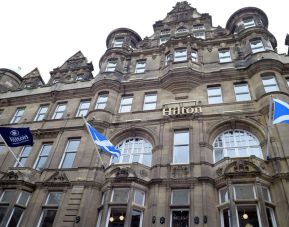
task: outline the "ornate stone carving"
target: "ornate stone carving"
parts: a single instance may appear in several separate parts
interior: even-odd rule
[[[129,173],[127,169],[119,169],[116,173],[116,175],[114,175],[118,178],[122,178],[130,176],[129,175]]]
[[[47,180],[45,180],[46,183],[50,182],[51,183],[69,183],[69,180],[64,172],[56,171],[58,172],[56,172],[50,176]]]
[[[243,160],[237,160],[239,161],[235,162],[234,170],[237,172],[242,172],[247,171],[248,173],[249,169],[248,163],[247,163]]]
[[[184,178],[188,177],[189,171],[189,167],[187,166],[173,166],[171,170],[172,176],[174,178]]]

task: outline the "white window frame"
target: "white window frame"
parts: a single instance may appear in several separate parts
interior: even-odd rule
[[[195,24],[197,25],[193,25],[192,31],[193,29],[193,35],[195,38],[199,38],[204,40],[206,39],[205,28],[204,24]]]
[[[38,165],[39,160],[42,158],[46,158],[45,163],[46,166],[46,163],[52,149],[53,144],[51,143],[43,143],[39,152],[36,160],[33,167],[34,169],[39,170],[37,167]],[[45,146],[50,146],[50,149],[47,155],[41,155],[42,152]]]
[[[100,93],[98,96],[95,106],[95,109],[105,109],[108,99],[109,93]]]
[[[272,219],[272,220],[273,224],[272,222],[273,226],[273,227],[277,227],[277,225],[274,209],[271,207],[267,206],[266,205],[265,210],[268,209],[269,209],[270,215]],[[267,214],[267,211],[266,212]]]
[[[40,121],[44,120],[48,110],[49,106],[50,105],[41,105],[38,110],[36,115],[34,119],[34,121]],[[45,111],[46,112],[43,112],[43,108]]]
[[[220,85],[215,85],[217,86],[213,86],[207,87],[208,103],[209,104],[216,104],[223,103],[222,93],[222,89]],[[217,89],[219,94],[211,95],[209,93],[210,90],[214,90],[217,91]],[[221,99],[216,102],[211,99],[214,98],[212,99],[216,98],[220,98]]]
[[[251,99],[251,97],[249,87],[247,81],[246,83],[242,83],[234,84],[235,98],[237,102],[244,101],[250,101]],[[237,91],[237,88],[242,88],[242,91]],[[246,95],[246,97],[245,98],[242,96]]]
[[[146,64],[146,60],[139,60],[136,62],[135,71],[136,74],[143,73],[145,72]]]
[[[127,96],[123,96],[122,95],[120,104],[119,109],[119,113],[126,113],[131,112],[132,105],[133,101],[133,95],[125,95]],[[128,109],[123,110],[124,107],[128,107]],[[127,104],[126,101],[126,100],[128,100]]]
[[[113,47],[118,47],[119,48],[123,47],[124,41],[124,37],[115,37],[113,43]]]
[[[219,55],[219,62],[221,63],[225,63],[232,62],[231,54],[230,49],[221,49],[218,51]]]
[[[265,48],[262,40],[259,38],[260,39],[255,39],[250,41],[250,45],[252,53],[256,53],[265,51]],[[257,44],[258,43],[260,44]]]
[[[275,91],[279,91],[279,89],[276,78],[274,74],[269,74],[267,75],[261,75],[262,83],[266,94],[267,93],[273,92]],[[264,82],[267,80],[267,82],[269,78],[273,83],[268,83]],[[274,88],[273,90],[271,89]]]
[[[154,93],[146,93],[144,99],[143,110],[145,111],[149,110],[153,110],[156,109],[157,99],[157,94],[156,92]],[[152,108],[148,108],[148,106],[152,105],[150,104],[154,104],[154,107]],[[151,98],[149,97],[154,97],[152,98],[156,99],[151,101],[146,99],[150,99]]]
[[[223,214],[224,210],[228,209],[229,213],[229,217],[231,215],[230,212],[230,208],[229,207],[225,207],[221,209],[220,212],[221,227],[224,227],[224,219]],[[229,219],[229,226],[232,227],[233,227],[231,224],[230,217]]]
[[[173,146],[173,163],[171,164],[175,165],[184,164],[189,164],[190,162],[190,134],[189,129],[186,129],[182,130],[176,130],[174,131]],[[175,148],[177,147],[181,147],[183,146],[187,146],[188,148],[187,155],[186,153],[187,157],[187,161],[185,162],[176,162],[175,159]],[[177,136],[175,135],[179,133],[187,133],[188,135],[188,143],[180,144],[175,144],[176,137]]]
[[[67,102],[66,104],[66,102],[64,103],[58,103],[53,114],[52,119],[62,119],[65,111],[66,109]],[[62,109],[60,112],[59,109],[60,108],[63,106],[64,106],[63,112]],[[58,116],[60,113],[60,117]]]
[[[24,168],[25,166],[27,161],[32,151],[32,146],[24,146],[21,151],[17,159],[18,159],[18,161],[23,165]],[[24,151],[26,148],[30,148],[30,150],[28,156],[22,156]],[[21,166],[20,166],[18,162],[16,161],[14,165],[14,167],[19,167],[23,167]],[[27,158],[24,164],[22,164],[21,160],[24,158]]]
[[[72,139],[68,139],[66,146],[65,151],[62,156],[62,158],[58,168],[60,169],[73,168],[73,165],[78,151],[81,141],[81,139],[79,138],[76,138]],[[69,153],[75,153],[74,159],[73,162],[72,162],[70,167],[62,167],[63,164],[67,154]],[[68,149],[70,142],[72,142],[73,141],[79,141],[79,143],[77,149],[77,150],[68,151],[67,149]]]
[[[181,48],[183,49],[176,49],[174,52],[174,62],[180,62],[187,61],[187,49],[185,48]]]
[[[191,51],[191,58],[192,62],[198,62],[198,51],[193,49]]]
[[[115,72],[116,70],[117,63],[117,59],[111,59],[107,61],[107,63],[106,67],[105,72]]]
[[[5,227],[9,227],[7,226],[11,223],[9,223],[14,213],[16,207],[19,208],[23,209],[22,213],[19,219],[16,227],[18,227],[21,222],[23,217],[23,213],[25,212],[25,208],[24,208],[21,206],[15,206],[17,207],[14,206],[11,213],[5,226]]]
[[[264,159],[262,150],[260,144],[260,142],[256,136],[249,132],[242,129],[235,129],[233,130],[227,130],[219,134],[215,139],[213,143],[213,154],[214,163],[215,163],[225,158],[226,157],[232,158],[241,157],[249,157],[252,155],[250,151],[251,148],[258,148],[260,152],[260,157],[258,158]],[[246,141],[246,145],[237,145],[237,142],[235,134],[234,134],[236,131],[241,132],[245,134],[246,138],[245,143]],[[226,133],[231,132],[229,131],[233,131],[233,138],[234,146],[229,146],[225,145],[226,137],[224,137]],[[221,159],[216,161],[216,153],[215,155],[216,149],[222,149],[223,155],[222,154],[223,158]],[[255,145],[251,145],[249,144],[250,140],[248,140],[248,136],[252,137],[259,144]],[[219,137],[223,138],[222,139],[223,146],[222,147],[216,146],[215,145],[216,142]],[[237,156],[232,157],[228,155],[228,149],[234,149],[235,155]],[[239,148],[243,148],[246,149],[246,154],[246,155],[240,155],[239,152]],[[249,152],[249,155],[247,155],[248,154]]]
[[[76,117],[80,117],[84,116],[84,118],[87,114],[88,113],[91,101],[92,100],[81,100],[76,114]],[[88,107],[82,107],[83,105],[87,106],[85,105],[88,104]],[[83,112],[84,112],[84,114],[80,114]]]
[[[245,29],[249,28],[257,26],[256,25],[256,24],[253,18],[254,17],[249,17],[251,18],[244,18],[242,21],[243,25]]]
[[[140,163],[147,166],[144,162],[144,156],[146,156],[150,155],[150,160],[151,162],[149,166],[151,166],[152,162],[152,145],[149,141],[144,138],[140,137],[130,137],[121,141],[121,142],[115,147],[120,150],[121,154],[120,158],[115,158],[113,155],[111,158],[110,164],[124,164],[133,163],[134,154],[135,155],[139,155],[139,159],[138,163]],[[128,160],[127,162],[124,162],[124,157],[129,159]],[[140,144],[140,141],[142,141],[141,146],[141,148],[137,146],[141,145]],[[136,146],[140,150],[134,150]],[[115,162],[114,159],[118,159]]]
[[[25,111],[25,107],[21,107],[17,108],[13,117],[10,122],[10,124],[14,124],[19,122],[23,116]]]

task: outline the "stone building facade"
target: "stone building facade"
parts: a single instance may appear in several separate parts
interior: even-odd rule
[[[289,154],[288,125],[280,124],[268,128],[269,104],[272,96],[289,103],[289,56],[276,53],[277,41],[268,30],[268,18],[262,10],[253,7],[243,8],[235,12],[228,20],[225,28],[212,26],[212,17],[206,13],[200,13],[187,2],[178,2],[163,20],[157,21],[153,26],[154,34],[143,39],[133,30],[126,28],[114,29],[106,39],[107,50],[100,59],[98,75],[92,76],[93,66],[79,51],[61,66],[52,70],[50,80],[45,85],[37,68],[23,77],[8,69],[0,69],[0,126],[31,127],[35,144],[31,147],[19,147],[13,149],[23,166],[18,165],[4,144],[0,142],[0,226],[31,226],[138,227],[186,227],[190,226],[221,227],[287,227],[289,219]],[[104,167],[100,161],[97,151],[85,127],[82,115],[98,130],[111,140],[122,153],[121,158],[113,158],[108,153],[100,152]],[[267,144],[267,130],[270,136]]]

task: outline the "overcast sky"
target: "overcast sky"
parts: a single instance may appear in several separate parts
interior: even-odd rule
[[[15,70],[22,76],[28,73],[37,66],[45,82],[47,82],[50,76],[49,72],[55,68],[62,65],[66,60],[80,50],[87,57],[88,61],[92,61],[94,65],[94,76],[99,72],[98,62],[101,56],[105,51],[107,35],[115,28],[126,27],[134,30],[142,37],[153,35],[153,30],[152,26],[155,21],[164,19],[166,15],[172,8],[176,4],[177,0],[148,0],[144,1],[136,0],[56,0],[43,1],[39,0],[0,0],[0,68],[7,68]],[[288,9],[285,3],[286,1],[278,3],[271,0],[189,0],[188,2],[201,13],[208,13],[212,16],[213,26],[218,26],[225,27],[228,19],[234,12],[243,7],[253,6],[261,9],[267,14],[269,21],[269,31],[276,36],[278,44],[277,48],[279,53],[287,53],[287,48],[284,43],[286,35],[289,31],[289,27],[288,23],[289,19]]]

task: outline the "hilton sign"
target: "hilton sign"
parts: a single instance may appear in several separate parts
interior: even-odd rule
[[[197,114],[202,113],[202,111],[201,107],[197,104],[198,102],[194,100],[193,101],[189,101],[178,103],[172,103],[166,104],[164,105],[162,110],[163,114],[163,116],[176,116],[189,115],[193,115]]]

